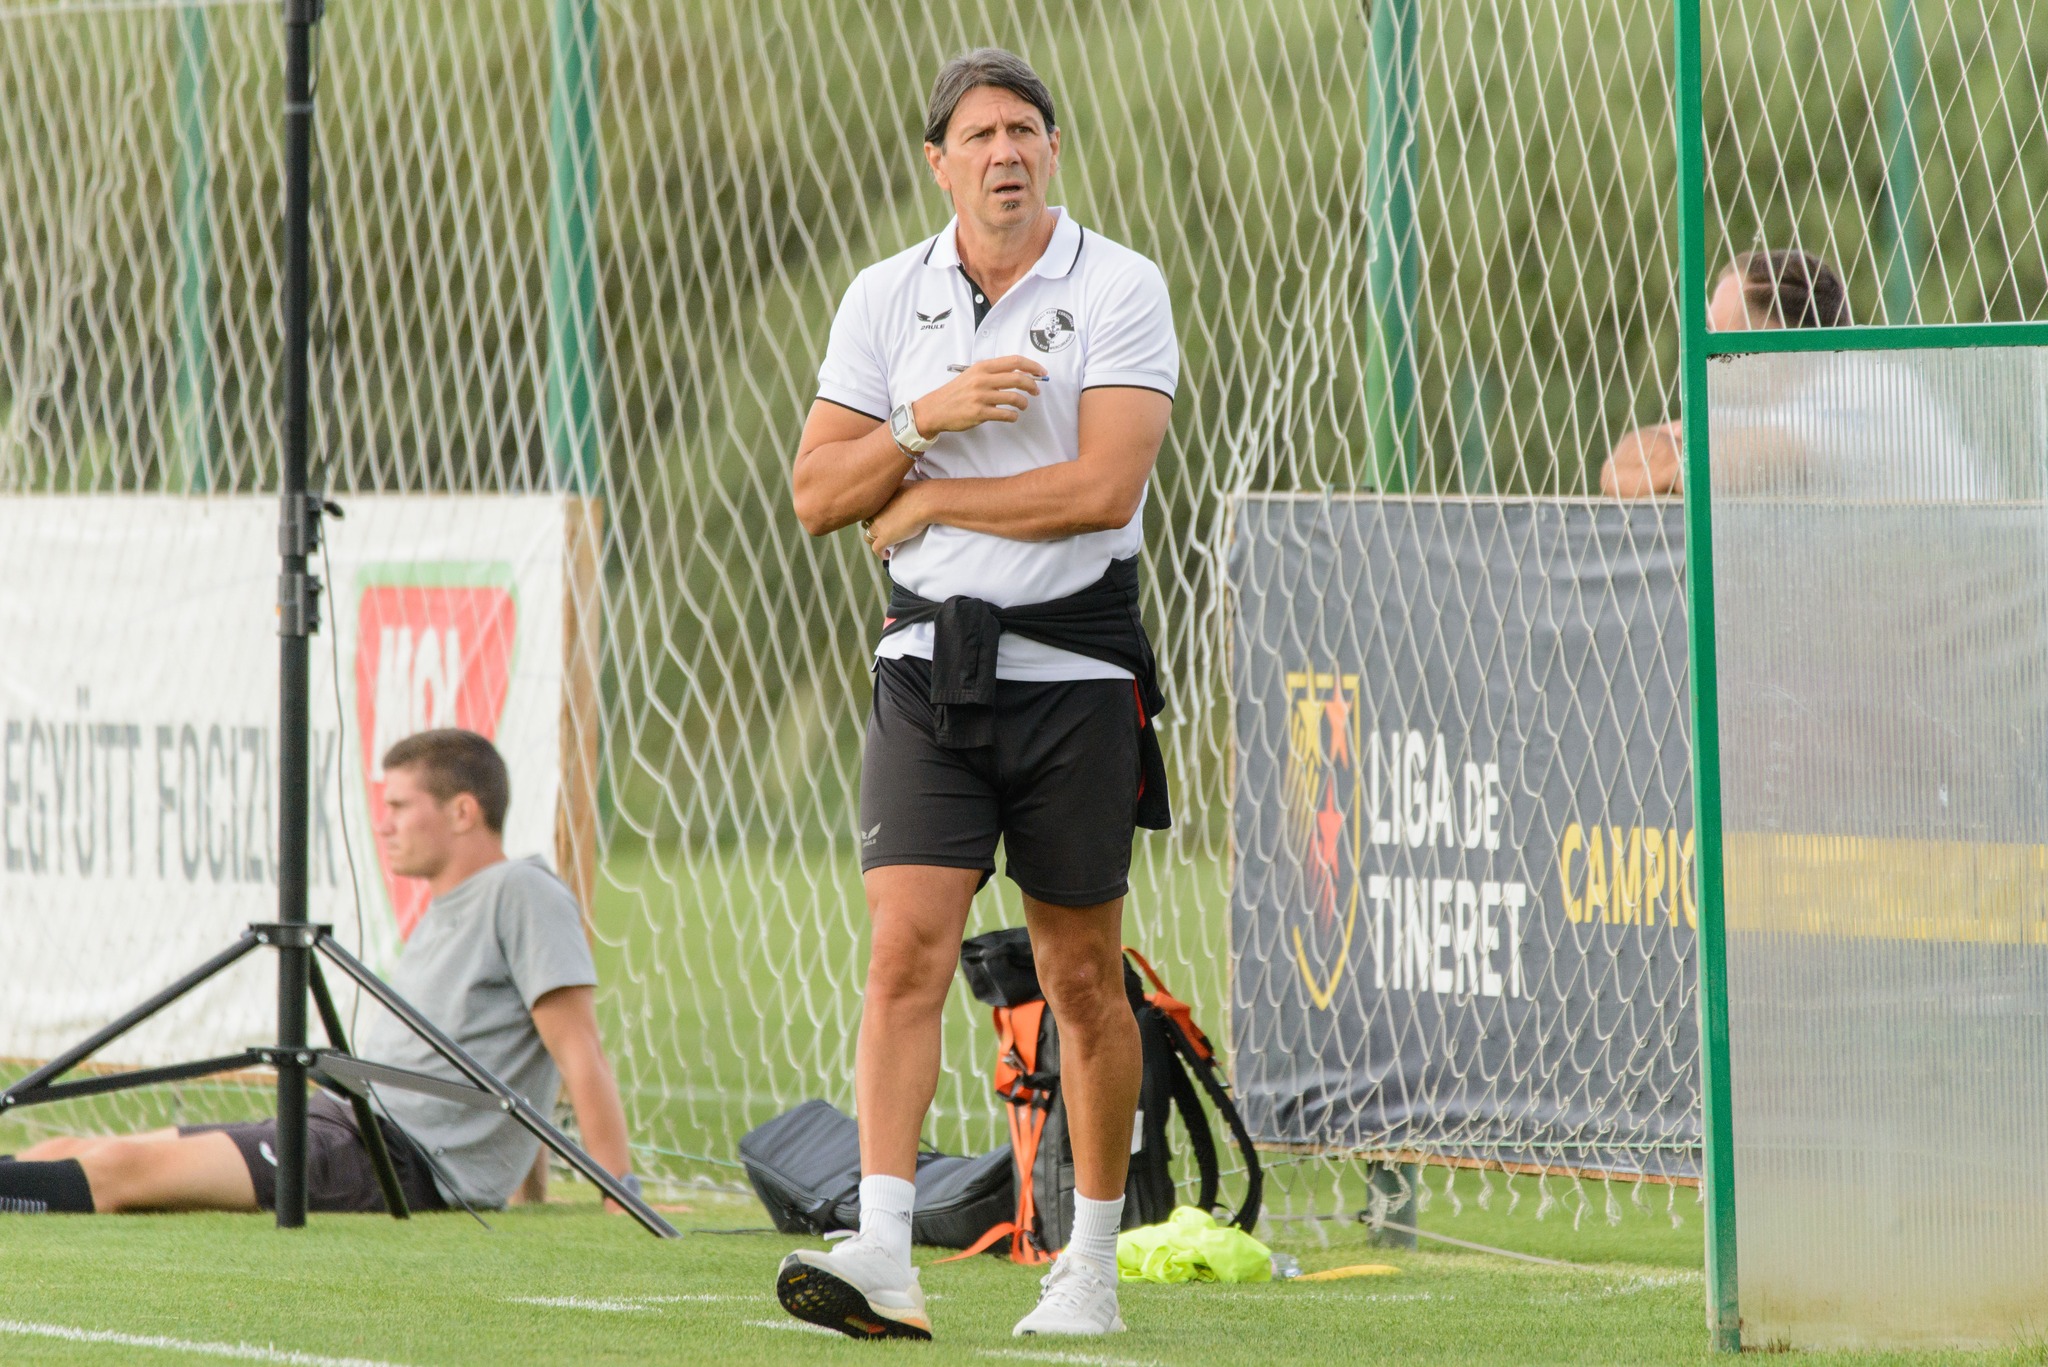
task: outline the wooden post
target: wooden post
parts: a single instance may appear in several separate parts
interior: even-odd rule
[[[561,781],[556,818],[556,863],[564,881],[575,892],[582,907],[587,932],[593,930],[598,851],[599,743],[602,726],[601,701],[602,582],[605,505],[595,497],[570,497],[565,502],[564,665],[559,747]]]

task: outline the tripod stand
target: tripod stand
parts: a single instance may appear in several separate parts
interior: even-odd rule
[[[348,1098],[389,1211],[397,1220],[409,1218],[408,1206],[370,1103],[371,1085],[394,1087],[506,1113],[659,1237],[676,1237],[674,1228],[558,1130],[523,1097],[500,1081],[339,944],[325,924],[253,923],[228,948],[0,1094],[0,1111],[262,1066],[276,1068],[282,1088],[289,1069]],[[66,1082],[57,1080],[101,1049],[261,947],[276,949],[282,957],[291,952],[324,957],[427,1043],[468,1081],[459,1082],[357,1058],[350,1052],[342,1023],[317,958],[307,964],[307,986],[329,1042],[327,1047],[298,1044],[254,1047],[229,1055]],[[286,1228],[286,1156],[290,1149],[281,1096],[278,1155],[278,1224]],[[298,1082],[299,1132],[298,1225],[304,1224],[304,1081]]]
[[[335,941],[329,927],[308,921],[309,723],[310,637],[319,630],[319,580],[308,571],[330,504],[309,488],[311,166],[313,138],[312,41],[324,0],[284,0],[285,74],[284,135],[284,278],[281,292],[284,338],[279,599],[280,687],[278,921],[251,924],[230,947],[0,1094],[0,1111],[258,1066],[275,1068],[278,1079],[276,1221],[280,1228],[303,1227],[306,1218],[307,1082],[316,1081],[348,1096],[391,1215],[402,1220],[409,1214],[369,1098],[374,1083],[503,1111],[660,1237],[676,1237],[677,1231]],[[261,947],[278,954],[278,1043],[224,1056],[65,1082],[57,1079],[117,1038]],[[467,1083],[376,1064],[352,1056],[318,959],[327,959],[434,1049]],[[310,995],[321,1018],[329,1045],[315,1048],[307,1041],[307,1002]]]

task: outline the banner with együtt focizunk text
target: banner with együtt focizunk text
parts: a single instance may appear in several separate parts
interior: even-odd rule
[[[1427,1155],[1453,1161],[1691,1179],[1698,1173],[1692,814],[1680,510],[1675,504],[1267,495],[1238,505],[1232,550],[1234,739],[1233,1064],[1243,1115],[1262,1144],[1309,1151]]]
[[[246,923],[277,919],[279,640],[276,629],[278,500],[271,496],[33,496],[0,498],[0,972],[0,1077],[69,1046],[231,943]],[[492,738],[506,758],[514,787],[505,840],[515,854],[552,852],[561,779],[566,501],[560,496],[343,496],[346,518],[327,522],[322,628],[311,642],[308,912],[379,968],[386,968],[426,904],[425,880],[395,875],[371,832],[383,813],[381,756],[395,740],[429,727],[462,726]],[[103,1063],[155,1064],[228,1053],[275,1038],[274,961],[253,955],[102,1052]]]

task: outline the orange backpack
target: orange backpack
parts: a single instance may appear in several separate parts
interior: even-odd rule
[[[1008,1236],[1011,1260],[1029,1265],[1047,1262],[1067,1242],[1072,1214],[1073,1163],[1061,1090],[1057,1026],[1039,991],[1026,931],[1014,928],[977,937],[963,944],[963,970],[976,997],[991,1006],[999,1043],[993,1086],[1006,1105],[1016,1186],[1015,1216],[992,1227],[957,1258],[983,1252]],[[1168,1131],[1169,1115],[1179,1112],[1199,1174],[1198,1206],[1214,1210],[1220,1185],[1218,1152],[1196,1082],[1230,1130],[1244,1159],[1248,1192],[1231,1222],[1249,1229],[1258,1216],[1263,1178],[1256,1150],[1229,1094],[1208,1039],[1194,1023],[1190,1008],[1168,992],[1155,969],[1139,952],[1126,947],[1125,986],[1139,1025],[1144,1064],[1124,1213],[1125,1229],[1163,1221],[1177,1204]],[[1153,990],[1146,992],[1130,961],[1141,967]]]

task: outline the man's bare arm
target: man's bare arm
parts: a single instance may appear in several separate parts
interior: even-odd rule
[[[1816,459],[1808,443],[1793,429],[1769,424],[1718,426],[1713,457],[1715,487],[1726,492],[1758,492],[1796,478]],[[1638,429],[1626,435],[1616,446],[1601,472],[1601,489],[1605,495],[1628,498],[1680,493],[1683,487],[1684,455],[1681,424],[1675,422]]]
[[[872,545],[880,552],[936,524],[1027,541],[1044,541],[1124,526],[1137,511],[1171,419],[1172,399],[1157,391],[1130,387],[1100,387],[1083,392],[1079,401],[1078,458],[1004,478],[928,480],[906,485],[874,519]]]
[[[792,476],[792,500],[798,520],[812,536],[822,536],[873,515],[893,496],[912,467],[890,434],[887,423],[825,400],[815,401],[805,423]]]
[[[548,1184],[550,1151],[544,1146],[537,1151],[534,1162],[519,1187],[508,1200],[508,1205],[537,1205],[546,1203]]]
[[[585,1152],[615,1176],[631,1170],[625,1117],[613,1071],[603,1049],[594,1009],[594,990],[587,986],[557,988],[540,998],[531,1009],[536,1028],[561,1075],[579,1126]]]
[[[887,423],[825,400],[817,400],[808,415],[792,474],[792,499],[799,521],[814,537],[874,516],[896,495],[913,466],[892,436]],[[927,438],[970,429],[986,422],[1016,422],[1038,389],[1044,367],[1019,355],[977,362],[943,386],[912,403],[913,415],[920,432]]]
[[[1603,494],[1611,497],[1634,498],[1679,492],[1682,488],[1683,458],[1679,424],[1674,422],[1635,429],[1617,442],[1601,471],[1600,486]]]

